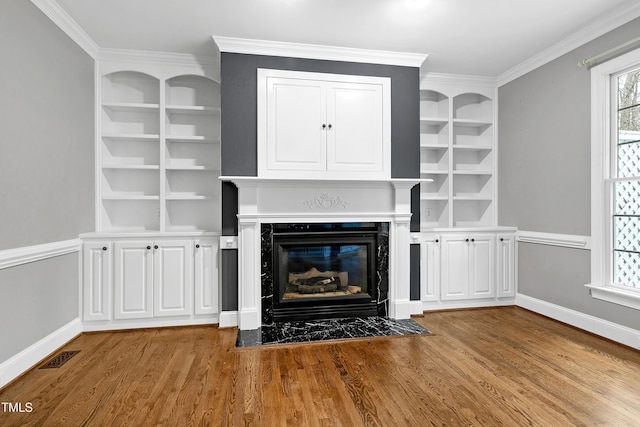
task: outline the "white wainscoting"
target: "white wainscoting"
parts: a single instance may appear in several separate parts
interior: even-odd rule
[[[516,294],[516,305],[559,321],[628,346],[633,348],[640,349],[640,331],[627,327],[599,318],[522,294]]]

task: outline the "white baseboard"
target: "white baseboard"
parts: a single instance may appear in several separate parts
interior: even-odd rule
[[[157,328],[170,327],[195,326],[218,325],[218,316],[208,316],[200,318],[186,318],[182,319],[168,318],[138,319],[110,321],[85,321],[83,325],[83,332],[112,331],[134,329]]]
[[[503,306],[511,306],[515,305],[515,301],[514,297],[508,297],[506,298],[502,298],[498,300],[483,300],[441,301],[422,301],[421,306],[423,312],[445,310],[465,309],[472,308],[500,307]]]
[[[599,318],[573,310],[541,300],[522,294],[517,294],[516,299],[516,305],[551,318],[628,346],[633,348],[640,349],[640,331],[630,328]]]
[[[0,364],[0,389],[33,367],[53,352],[64,345],[84,331],[80,318],[76,318],[67,324],[4,362]]]
[[[238,326],[238,311],[221,311],[219,318],[219,327],[223,328],[224,327],[234,327]]]

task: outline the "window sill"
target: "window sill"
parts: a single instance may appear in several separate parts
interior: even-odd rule
[[[610,287],[606,287],[592,284],[587,284],[586,287],[590,289],[591,296],[594,298],[617,304],[638,310],[640,310],[640,292],[630,291],[622,289]]]

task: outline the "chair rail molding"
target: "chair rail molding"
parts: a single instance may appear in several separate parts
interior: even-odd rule
[[[62,255],[80,252],[82,244],[81,239],[72,239],[70,240],[60,241],[30,246],[4,250],[0,250],[0,270],[28,263],[35,262]]]
[[[557,246],[578,249],[591,250],[591,237],[589,236],[552,233],[518,230],[517,235],[517,241],[527,243],[539,244]]]

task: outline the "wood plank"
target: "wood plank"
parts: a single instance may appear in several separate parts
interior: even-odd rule
[[[640,352],[516,307],[497,308],[429,313],[415,319],[435,335],[362,339],[235,349],[236,330],[208,326],[85,333],[60,349],[81,351],[60,368],[31,371],[0,392],[0,401],[34,405],[31,413],[12,413],[0,407],[0,425],[40,426],[45,425],[291,425],[319,426],[511,425],[636,425],[640,415],[637,398],[640,393]]]

